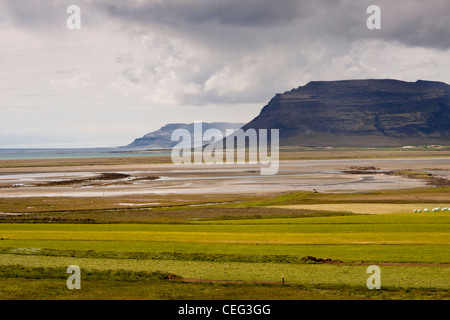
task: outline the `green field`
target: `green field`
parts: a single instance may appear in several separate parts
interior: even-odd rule
[[[318,217],[265,218],[187,221],[183,224],[53,224],[0,223],[0,266],[21,265],[30,268],[66,267],[74,264],[87,271],[126,270],[136,272],[149,272],[162,271],[177,275],[185,279],[232,281],[242,281],[256,285],[262,282],[278,283],[283,275],[290,286],[316,286],[356,288],[363,289],[368,276],[366,270],[368,265],[375,264],[381,267],[383,288],[393,290],[432,290],[447,297],[450,284],[450,252],[449,247],[450,213],[362,215],[322,216],[318,213]],[[337,264],[313,263],[299,259],[308,256],[334,260]]]
[[[0,199],[0,211],[20,214],[0,217],[0,299],[450,299],[450,211],[413,214],[412,209],[450,206],[450,187],[428,187],[423,189],[391,190],[363,193],[334,194],[299,192],[263,195],[151,195],[89,199],[51,198],[20,198]],[[82,271],[82,289],[74,291],[66,288],[67,274],[64,270],[70,265],[78,265]],[[381,269],[381,290],[368,290],[366,285],[368,265],[378,265]],[[122,207],[120,203],[161,203],[157,206],[134,208]],[[223,203],[214,205],[201,205],[208,203]],[[283,276],[286,285],[280,284]]]
[[[324,284],[329,285],[344,285],[364,288],[368,277],[366,272],[368,265],[362,265],[295,264],[282,263],[232,262],[185,261],[169,260],[135,259],[112,259],[82,258],[42,256],[22,256],[3,254],[0,258],[0,265],[25,265],[32,268],[39,267],[66,267],[70,265],[77,265],[83,270],[121,270],[149,272],[163,271],[179,275],[186,279],[261,282],[280,282],[283,275],[286,282],[298,285]],[[431,284],[432,289],[447,289],[450,284],[448,273],[448,267],[424,266],[381,266],[382,278],[382,283],[384,287],[393,289],[399,286],[406,288],[429,288]]]
[[[190,221],[183,224],[56,224],[0,223],[0,247],[45,248],[67,250],[97,250],[101,251],[148,252],[194,252],[240,254],[265,253],[291,255],[310,255],[336,259],[348,262],[362,261],[383,262],[450,263],[449,238],[450,214],[444,213],[424,214],[354,215],[347,216],[284,218]]]

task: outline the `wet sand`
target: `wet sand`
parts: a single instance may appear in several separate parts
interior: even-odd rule
[[[4,168],[0,170],[0,198],[23,197],[105,197],[146,194],[258,194],[291,191],[344,192],[364,192],[378,190],[415,188],[427,186],[425,181],[380,174],[353,174],[343,173],[342,170],[348,170],[352,167],[375,167],[381,170],[425,170],[439,177],[450,178],[450,158],[415,159],[339,160],[315,160],[281,161],[278,174],[271,176],[260,176],[258,165],[241,164],[227,165],[185,165],[181,166],[162,164],[100,165],[93,166]],[[128,174],[126,178],[107,181],[95,181],[96,174],[110,172]],[[87,181],[61,186],[44,186],[49,182],[75,180],[75,179]],[[155,180],[145,179],[150,177],[159,177]]]

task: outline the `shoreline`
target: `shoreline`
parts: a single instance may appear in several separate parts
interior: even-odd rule
[[[347,149],[345,150],[315,150],[293,151],[285,150],[280,151],[280,161],[319,160],[374,160],[415,159],[450,159],[450,150],[445,149],[443,150],[403,150],[399,149],[389,150],[375,150],[357,149],[351,150]],[[94,157],[72,158],[34,159],[18,159],[0,160],[0,170],[12,168],[33,168],[64,167],[94,166],[99,165],[105,166],[122,165],[157,164],[173,164],[170,154],[168,155],[150,155],[153,151],[144,152],[135,152],[134,156]]]

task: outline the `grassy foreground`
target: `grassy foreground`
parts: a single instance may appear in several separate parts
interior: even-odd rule
[[[368,193],[328,194],[301,192],[267,195],[213,195],[153,195],[96,199],[48,198],[0,199],[0,211],[18,215],[0,216],[0,299],[318,299],[450,299],[450,212],[412,213],[413,209],[450,206],[450,187],[431,187],[421,189],[380,191]],[[82,290],[68,290],[66,269],[70,264],[81,267]],[[368,265],[378,265],[381,270],[381,290],[367,290]],[[68,159],[64,163],[44,161],[35,165],[73,165]],[[105,160],[85,160],[87,165],[99,164]],[[126,203],[143,204],[138,208],[122,204]],[[346,151],[340,155],[347,158],[353,151]],[[147,160],[143,158],[133,160],[138,164]],[[112,164],[123,160],[111,158]],[[6,167],[17,164],[1,163]],[[368,152],[360,156],[372,157]],[[31,163],[18,163],[27,167]],[[280,284],[283,276],[286,285]]]
[[[42,299],[51,298],[110,299],[203,299],[227,299],[231,297],[238,299],[266,299],[270,298],[291,299],[444,299],[450,298],[450,262],[449,237],[450,213],[411,214],[407,213],[376,215],[324,215],[319,211],[317,215],[293,216],[226,219],[187,220],[183,223],[147,224],[19,223],[0,223],[0,277],[2,281],[0,297]],[[70,265],[78,265],[87,277],[83,278],[84,288],[76,293],[69,293],[64,281],[57,282],[54,278],[68,279],[63,269]],[[383,291],[375,293],[366,289],[367,267],[371,264],[380,265]],[[132,281],[128,278],[117,278],[117,272],[177,275],[177,280],[148,278],[144,281]],[[103,273],[103,278],[88,276],[96,273]],[[286,286],[281,286],[281,276],[286,279]],[[32,270],[51,270],[39,274]]]
[[[334,286],[317,284],[305,285],[286,284],[282,286],[278,284],[257,283],[242,283],[224,282],[220,283],[204,282],[194,283],[163,279],[154,279],[147,274],[132,273],[127,276],[115,275],[111,273],[108,279],[103,279],[92,272],[88,279],[82,280],[81,290],[67,290],[65,278],[48,275],[46,279],[39,275],[35,276],[2,277],[2,285],[0,289],[0,299],[30,299],[37,300],[41,299],[84,300],[135,300],[139,299],[162,300],[174,299],[179,300],[284,300],[343,300],[372,299],[383,300],[392,299],[401,300],[420,299],[424,300],[435,299],[449,299],[448,291],[432,289],[415,289],[395,288],[369,291],[365,288],[348,286],[340,284]],[[35,272],[42,274],[44,269],[27,268],[27,274]],[[47,269],[47,273],[63,272],[64,270],[55,268],[51,270]],[[4,273],[4,268],[0,268],[0,273]]]

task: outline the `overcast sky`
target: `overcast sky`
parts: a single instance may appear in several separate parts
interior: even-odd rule
[[[247,122],[254,118],[274,95],[304,85],[310,81],[373,78],[388,78],[409,81],[432,80],[450,83],[450,0],[444,0],[357,0],[137,0],[72,0],[68,1],[30,0],[0,0],[0,148],[15,147],[106,147],[123,145],[168,123],[201,121],[210,122],[218,121]],[[373,3],[381,7],[381,30],[368,30],[366,8]],[[78,5],[81,9],[81,30],[69,30],[66,25],[68,5]]]

